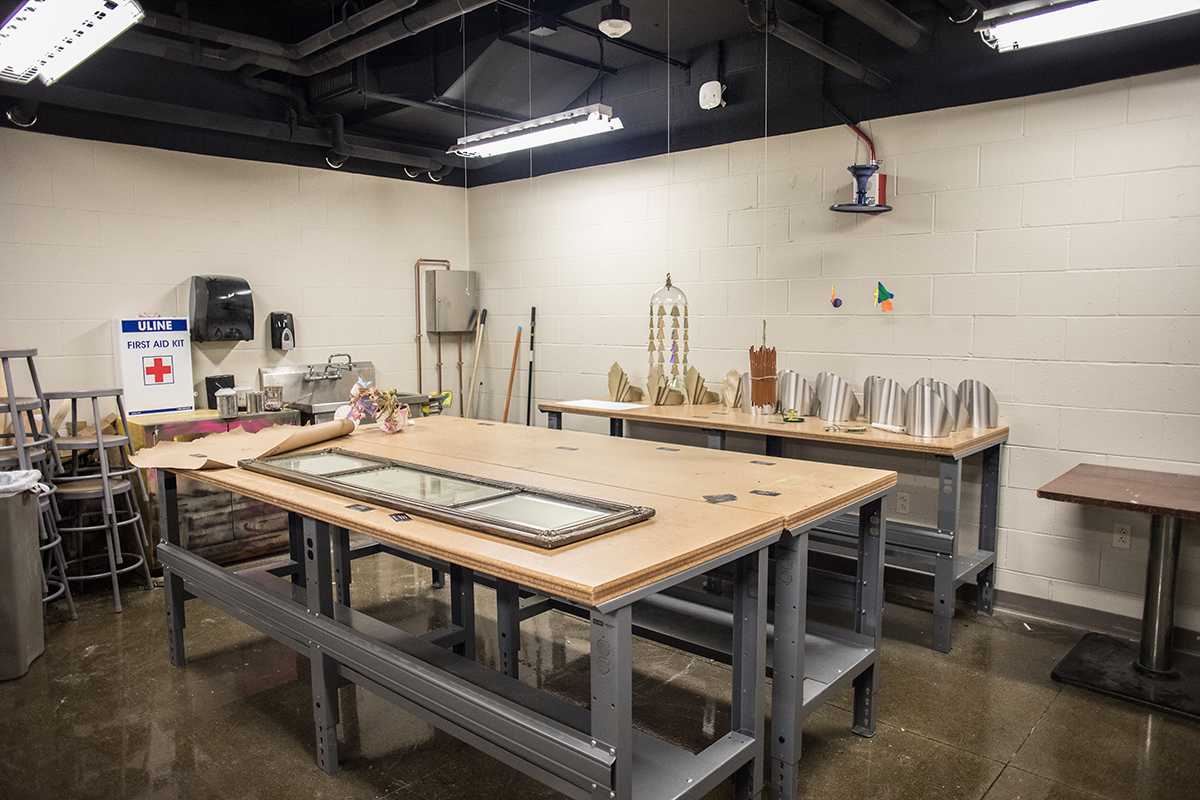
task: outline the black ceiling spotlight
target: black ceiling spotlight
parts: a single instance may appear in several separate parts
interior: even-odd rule
[[[350,156],[344,134],[344,122],[341,114],[329,114],[326,119],[330,124],[330,133],[332,141],[332,148],[326,153],[325,160],[331,168],[338,169],[346,163]]]
[[[603,7],[599,24],[599,30],[610,38],[619,38],[632,31],[632,25],[630,19],[630,9],[617,0]]]
[[[24,128],[32,127],[37,121],[38,102],[27,98],[21,100],[6,110],[5,114],[9,121],[18,126]]]

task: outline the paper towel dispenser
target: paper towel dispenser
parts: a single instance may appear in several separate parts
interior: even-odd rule
[[[194,342],[254,340],[254,319],[252,293],[246,279],[232,276],[192,276],[189,307],[189,318],[192,338]]]

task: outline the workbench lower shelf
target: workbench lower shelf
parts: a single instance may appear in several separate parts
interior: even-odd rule
[[[334,663],[339,678],[363,687],[396,706],[448,732],[567,795],[584,800],[594,797],[595,787],[610,785],[615,754],[589,734],[592,718],[590,711],[349,607],[335,603],[332,618],[308,613],[308,589],[274,573],[270,567],[239,571],[221,568],[172,544],[161,545],[162,564],[183,581],[188,598],[198,598],[243,621],[300,654],[311,657],[315,646]],[[733,730],[696,754],[639,731],[632,731],[632,779],[634,798],[701,798],[761,753],[761,744],[751,736]]]

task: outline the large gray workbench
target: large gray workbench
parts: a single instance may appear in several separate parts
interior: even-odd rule
[[[951,651],[955,590],[973,578],[977,583],[976,610],[987,615],[992,614],[1001,447],[1008,439],[1008,427],[962,430],[940,438],[922,438],[872,428],[860,433],[825,430],[827,424],[814,416],[797,423],[785,423],[780,415],[753,415],[720,405],[653,406],[647,403],[611,403],[601,399],[539,403],[538,409],[548,414],[551,429],[561,429],[563,413],[608,418],[611,436],[624,437],[624,421],[705,431],[710,449],[725,449],[726,433],[738,433],[764,437],[767,457],[782,457],[784,440],[797,440],[843,447],[928,455],[939,460],[937,525],[932,527],[890,520],[886,564],[927,573],[934,576],[933,630],[932,646],[941,653]],[[966,553],[960,550],[961,527],[960,512],[963,485],[962,460],[980,453],[982,468],[977,549]],[[815,550],[852,557],[857,523],[853,516],[834,521],[815,532],[809,545]]]
[[[466,474],[655,508],[649,520],[555,550],[544,550],[417,517],[398,522],[389,509],[356,507],[344,497],[238,468],[189,474],[193,479],[277,505],[291,513],[292,558],[275,568],[239,572],[218,567],[179,547],[174,473],[160,471],[160,506],[164,523],[163,560],[172,664],[184,666],[185,598],[198,596],[311,658],[318,761],[327,773],[337,771],[338,680],[352,681],[573,798],[697,798],[732,776],[740,797],[754,797],[763,787],[768,547],[774,559],[774,673],[770,785],[774,797],[794,796],[802,721],[835,692],[852,683],[855,688],[854,731],[873,734],[882,600],[883,499],[896,483],[893,472],[787,460],[772,461],[693,448],[661,448],[649,443],[434,417],[391,437],[369,429],[324,444]],[[631,638],[643,610],[656,617],[666,608],[687,615],[690,601],[662,594],[717,567],[733,571],[733,609],[723,618],[734,671],[730,732],[697,755],[633,730]],[[351,531],[367,535],[377,544],[361,552],[388,553],[447,570],[454,626],[436,631],[405,633],[350,607]],[[516,680],[520,620],[539,608],[521,593],[572,606],[591,621],[591,712],[546,695]],[[806,623],[808,531],[849,510],[860,511],[855,623],[844,629]],[[487,576],[497,590],[499,658],[494,670],[474,662],[474,592],[478,576]],[[732,501],[712,504],[703,495],[734,494]],[[696,611],[710,621],[722,615],[697,605]]]

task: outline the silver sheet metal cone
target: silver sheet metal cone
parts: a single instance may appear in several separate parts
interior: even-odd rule
[[[955,419],[940,393],[932,386],[917,382],[908,393],[905,420],[905,426],[909,435],[920,437],[933,438],[945,437],[954,431]]]
[[[894,380],[886,378],[878,378],[870,382],[870,396],[863,395],[867,406],[867,417],[870,422],[899,427],[906,426],[906,394],[903,388]]]
[[[834,423],[853,422],[859,418],[860,406],[852,386],[842,378],[826,373],[822,373],[829,376],[820,385],[818,396],[820,418],[825,421]]]
[[[864,414],[869,420],[871,417],[871,410],[870,405],[871,389],[876,381],[882,380],[881,376],[875,375],[867,377],[864,381],[862,394],[864,410]]]
[[[783,369],[777,375],[777,410],[781,412],[795,407],[795,400],[798,394],[800,383],[802,379],[798,374],[789,369]]]
[[[927,386],[937,392],[943,400],[954,421],[954,430],[961,430],[968,427],[968,416],[967,411],[961,402],[957,392],[947,384],[932,378],[926,377],[918,380],[914,386]]]
[[[784,370],[779,373],[777,390],[778,402],[777,408],[780,414],[791,409],[803,416],[809,416],[817,414],[819,405],[815,388],[807,381],[791,370]]]
[[[968,379],[961,382],[958,388],[958,395],[961,403],[966,413],[966,426],[972,428],[993,428],[998,427],[999,423],[997,402],[989,387],[977,380]]]
[[[815,387],[818,397],[820,397],[824,386],[827,381],[832,378],[837,378],[837,376],[832,373],[824,370],[817,375],[815,383]]]

